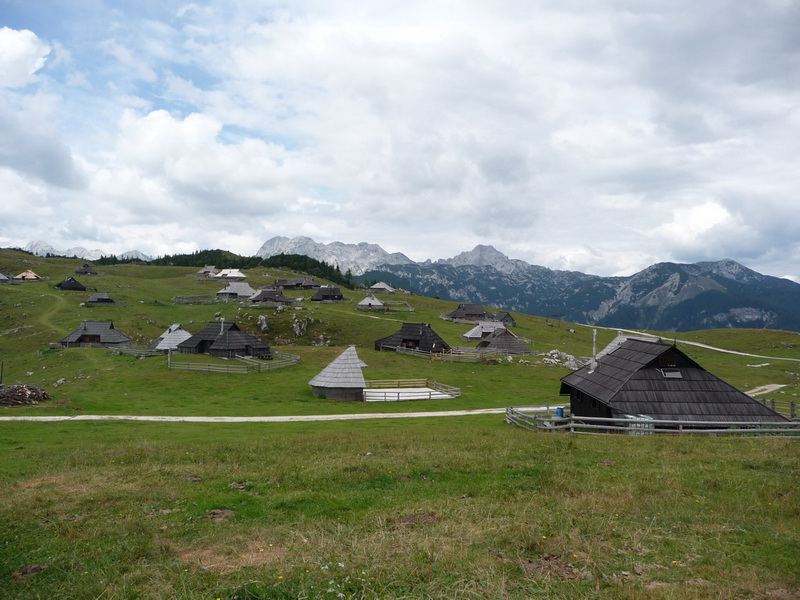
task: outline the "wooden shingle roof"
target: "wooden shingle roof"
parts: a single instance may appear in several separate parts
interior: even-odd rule
[[[393,350],[399,347],[415,348],[421,351],[437,353],[451,350],[450,345],[433,330],[429,324],[425,323],[403,323],[399,331],[393,334],[375,341],[375,349],[378,350],[386,349]]]
[[[597,359],[594,365],[590,364],[562,378],[561,393],[566,395],[573,389],[610,407],[614,414],[646,415],[656,419],[713,421],[784,421],[783,417],[704,369],[676,347],[663,342],[628,339],[606,355]]]
[[[101,344],[120,344],[129,342],[131,339],[114,328],[113,322],[109,321],[82,321],[79,327],[73,332],[61,340],[61,344],[75,343],[85,336],[99,337]]]
[[[514,333],[504,327],[502,327],[493,331],[477,344],[477,348],[486,351],[494,351],[509,354],[520,354],[525,355],[533,353]]]
[[[366,386],[361,368],[368,366],[358,357],[355,346],[350,346],[335,359],[308,383],[312,386],[324,388],[351,388],[362,389]]]

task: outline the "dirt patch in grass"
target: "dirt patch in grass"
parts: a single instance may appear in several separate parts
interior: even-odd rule
[[[245,568],[277,565],[283,562],[287,553],[286,549],[274,547],[259,541],[250,541],[237,544],[215,544],[204,547],[177,550],[176,553],[182,562],[196,566],[202,569],[221,574],[229,573]]]
[[[397,521],[399,526],[411,528],[428,525],[436,524],[439,520],[435,515],[429,514],[411,514],[399,517]]]
[[[572,580],[591,579],[592,575],[589,570],[577,568],[568,562],[561,553],[548,553],[535,560],[523,559],[522,558],[515,560],[516,564],[522,568],[528,576],[539,579],[552,580]]]

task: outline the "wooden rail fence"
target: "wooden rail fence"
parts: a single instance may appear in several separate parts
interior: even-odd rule
[[[657,434],[680,435],[686,434],[699,435],[726,435],[765,436],[800,439],[800,422],[770,422],[694,421],[660,420],[645,418],[607,418],[566,415],[562,416],[547,414],[526,412],[525,407],[506,407],[505,421],[532,431],[541,432],[564,432],[580,434],[609,434],[650,435]]]
[[[797,401],[791,400],[786,400],[770,398],[755,398],[757,401],[793,421],[800,419],[800,412]]]
[[[237,357],[238,363],[223,364],[219,363],[178,362],[173,360],[171,354],[168,354],[168,368],[172,370],[184,370],[236,374],[247,374],[253,372],[266,372],[299,364],[301,357],[278,351],[273,351],[273,358],[270,362],[253,359],[249,357]]]

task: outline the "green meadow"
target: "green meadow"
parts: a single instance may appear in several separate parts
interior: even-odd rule
[[[198,599],[351,598],[800,598],[800,452],[794,439],[538,435],[503,423],[502,415],[283,423],[0,422],[0,589],[7,598]],[[453,346],[470,326],[441,320],[456,304],[412,295],[405,297],[415,312],[361,313],[354,308],[364,292],[344,290],[346,303],[315,306],[305,299],[300,310],[247,307],[235,303],[191,305],[172,303],[174,296],[214,295],[222,284],[196,279],[193,268],[131,265],[98,266],[99,277],[76,277],[90,289],[86,292],[62,292],[52,287],[85,261],[37,256],[0,249],[0,272],[15,274],[29,268],[48,280],[0,287],[0,352],[6,384],[22,382],[44,387],[52,398],[41,405],[0,409],[0,416],[95,415],[261,416],[457,410],[560,403],[559,381],[569,370],[545,364],[540,355],[498,364],[445,363],[373,350],[373,342],[396,331],[402,322],[427,322]],[[218,314],[282,351],[301,356],[298,366],[264,373],[223,374],[168,370],[166,357],[137,358],[100,349],[49,349],[84,320],[108,320],[143,347],[174,322],[195,333]],[[744,391],[766,384],[784,385],[773,397],[790,400],[800,387],[800,363],[750,357],[681,344],[682,340],[771,357],[800,359],[798,333],[760,330],[717,330],[664,335],[702,365]],[[459,399],[400,403],[346,403],[314,398],[307,382],[351,343],[356,345],[368,379],[429,378],[462,389]],[[515,334],[531,340],[536,353],[557,350],[581,357],[592,353],[592,328],[515,313]],[[257,267],[246,272],[254,289],[295,273]],[[117,305],[87,308],[82,303],[94,290],[109,293]],[[598,330],[599,349],[617,332]],[[262,335],[255,324],[265,314],[270,331]],[[296,337],[291,324],[305,322],[306,334]]]

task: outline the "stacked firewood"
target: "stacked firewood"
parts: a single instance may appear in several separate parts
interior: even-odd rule
[[[48,400],[50,396],[45,390],[31,385],[23,384],[17,384],[0,388],[0,406],[32,405],[39,402]]]

